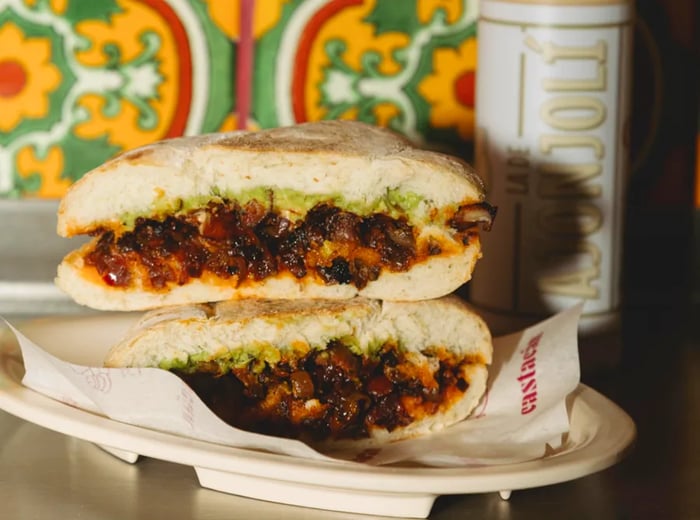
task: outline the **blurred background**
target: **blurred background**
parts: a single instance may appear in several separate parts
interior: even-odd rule
[[[54,236],[57,201],[82,174],[122,151],[162,138],[242,128],[256,129],[327,118],[358,119],[394,129],[422,145],[473,159],[478,33],[478,2],[474,0],[240,0],[3,0],[0,7],[0,313],[69,313],[78,310],[52,286],[55,266],[75,242]],[[623,278],[625,305],[683,305],[690,300],[700,301],[700,190],[698,178],[699,14],[697,0],[638,0],[635,26],[633,104],[629,129],[630,160]]]

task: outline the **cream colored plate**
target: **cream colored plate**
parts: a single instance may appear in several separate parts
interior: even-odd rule
[[[282,503],[338,511],[402,517],[427,517],[438,495],[497,492],[506,499],[512,490],[537,487],[572,480],[607,468],[620,460],[635,438],[636,430],[632,419],[615,404],[589,387],[581,384],[570,398],[571,431],[562,449],[538,460],[515,464],[460,468],[385,467],[307,460],[222,446],[128,425],[63,404],[22,386],[23,365],[20,352],[14,340],[4,333],[0,345],[0,408],[23,419],[58,432],[98,444],[114,455],[133,463],[140,455],[194,467],[200,484],[204,487],[242,496]],[[25,324],[21,330],[53,354],[74,362],[91,363],[116,332],[122,331],[134,318],[125,314],[41,320]]]

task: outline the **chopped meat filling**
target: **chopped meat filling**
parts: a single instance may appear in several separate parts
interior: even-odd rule
[[[371,359],[357,355],[341,342],[332,341],[326,350],[312,352],[295,362],[281,362],[274,366],[254,367],[255,360],[248,366],[224,372],[213,362],[185,371],[174,370],[222,420],[235,427],[254,432],[315,442],[330,439],[355,439],[367,437],[374,427],[390,431],[437,412],[444,404],[467,391],[468,384],[462,376],[463,361],[452,359],[436,359],[434,370],[426,366],[413,364],[391,344],[384,345],[377,356]]]
[[[143,285],[159,291],[171,284],[182,285],[209,272],[222,279],[232,279],[237,285],[249,280],[259,281],[282,272],[288,272],[298,278],[317,276],[326,284],[352,284],[361,289],[377,278],[383,270],[402,273],[429,256],[443,253],[441,247],[432,240],[419,252],[416,242],[417,230],[403,218],[394,218],[382,213],[360,216],[327,203],[318,204],[309,211],[304,219],[294,222],[254,200],[242,206],[234,202],[212,203],[206,209],[176,217],[170,216],[162,220],[138,218],[133,230],[118,236],[112,231],[104,231],[94,247],[85,257],[85,263],[94,268],[109,286],[130,287],[137,277],[144,278]],[[463,243],[468,244],[475,232],[475,226],[485,213],[480,204],[461,207],[448,224]],[[468,217],[476,218],[477,222],[468,221]]]

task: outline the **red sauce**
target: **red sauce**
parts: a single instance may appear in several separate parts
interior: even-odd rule
[[[309,211],[303,220],[293,222],[254,200],[242,207],[234,202],[211,204],[205,210],[204,223],[200,222],[202,211],[161,220],[138,218],[133,230],[118,236],[113,231],[105,231],[92,249],[85,255],[85,264],[94,267],[107,285],[118,287],[130,287],[139,279],[144,287],[159,291],[171,284],[183,285],[207,272],[237,285],[247,281],[259,281],[286,271],[299,279],[309,276],[320,278],[325,284],[352,284],[361,289],[379,276],[382,271],[403,272],[430,256],[444,253],[441,245],[432,240],[419,252],[416,242],[417,230],[403,218],[394,218],[382,213],[360,216],[327,203],[318,204]],[[454,233],[464,244],[468,244],[475,232],[476,223],[458,217],[473,214],[480,204],[462,207],[451,220]]]
[[[431,375],[418,371],[392,345],[385,345],[376,358],[370,359],[353,354],[344,344],[334,341],[325,350],[313,352],[295,362],[282,362],[273,367],[267,365],[256,373],[252,365],[221,374],[217,365],[209,363],[186,373],[176,371],[217,415],[232,426],[249,431],[310,441],[365,438],[375,427],[392,431],[424,416],[436,413],[447,400],[466,391],[468,384],[461,375],[462,364],[454,360],[442,360],[438,370]]]

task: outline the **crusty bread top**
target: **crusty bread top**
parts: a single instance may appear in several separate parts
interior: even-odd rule
[[[380,344],[390,339],[397,342],[408,352],[420,353],[429,348],[441,347],[482,364],[490,364],[492,356],[491,335],[483,320],[458,297],[450,295],[442,298],[415,302],[389,302],[360,298],[345,300],[241,300],[221,302],[215,304],[166,307],[146,313],[131,333],[111,349],[105,361],[107,367],[148,367],[175,360],[186,361],[191,355],[202,361],[216,358],[230,352],[252,349],[259,352],[261,345],[268,345],[282,352],[308,348],[324,348],[331,339],[352,336],[357,342],[357,347],[366,352],[370,345]]]
[[[469,165],[454,157],[417,148],[394,132],[358,122],[344,121],[322,121],[254,132],[241,131],[164,140],[123,153],[88,173],[71,187],[59,206],[57,232],[63,236],[73,236],[118,222],[126,215],[136,214],[145,216],[183,200],[220,193],[230,195],[262,187],[289,189],[314,195],[340,193],[349,201],[374,200],[393,188],[419,194],[436,207],[484,201],[483,183]]]

